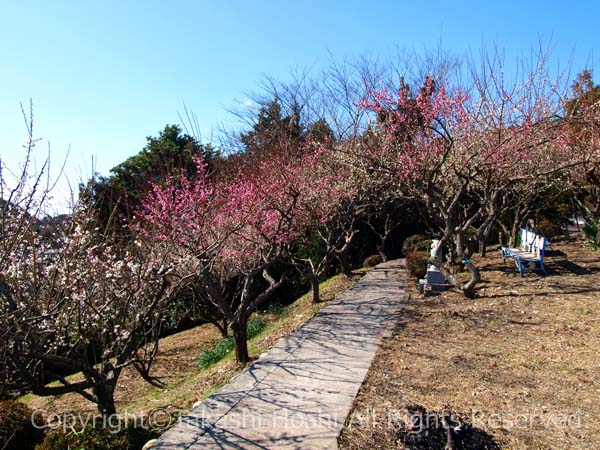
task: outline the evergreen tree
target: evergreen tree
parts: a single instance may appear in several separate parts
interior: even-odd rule
[[[196,169],[195,158],[204,158],[207,163],[211,162],[216,153],[210,145],[202,145],[193,137],[183,133],[179,125],[167,125],[158,137],[147,137],[147,144],[140,152],[111,169],[111,176],[92,179],[88,184],[87,191],[88,200],[99,213],[99,219],[103,227],[120,233],[123,231],[120,225],[121,220],[130,218],[143,199],[149,186],[154,183],[159,183],[169,176],[176,176],[183,173],[189,178],[194,178]]]

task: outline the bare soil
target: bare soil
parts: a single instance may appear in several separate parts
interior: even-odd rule
[[[340,439],[341,449],[443,449],[447,442],[447,428],[461,427],[451,432],[455,449],[600,449],[600,253],[580,242],[556,243],[547,254],[548,276],[531,273],[521,278],[511,261],[504,264],[497,250],[475,263],[482,269],[483,282],[476,298],[469,300],[452,291],[422,296],[411,279],[410,297],[395,333],[385,340],[355,401],[355,405]]]

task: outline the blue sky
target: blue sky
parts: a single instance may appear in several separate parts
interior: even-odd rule
[[[20,161],[25,132],[19,104],[33,98],[36,136],[43,139],[38,148],[44,154],[50,142],[55,166],[71,146],[66,173],[75,182],[90,175],[92,154],[97,158],[97,170],[103,173],[144,147],[146,135],[156,135],[168,123],[177,123],[184,104],[197,115],[204,142],[211,141],[211,129],[233,120],[225,110],[245,100],[244,93],[255,89],[263,74],[285,79],[293,68],[326,66],[332,54],[337,60],[367,54],[385,58],[400,49],[420,51],[434,48],[441,42],[443,48],[458,55],[479,50],[494,43],[505,49],[508,60],[524,54],[541,39],[550,47],[554,60],[566,64],[572,55],[574,73],[585,67],[597,68],[600,54],[595,1],[532,1],[428,1],[425,8],[415,2],[393,1],[240,1],[49,1],[0,1],[0,156],[11,167]]]

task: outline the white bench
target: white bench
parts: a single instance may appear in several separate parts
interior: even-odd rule
[[[510,248],[502,245],[501,250],[504,263],[507,258],[513,258],[521,276],[526,272],[539,270],[547,276],[547,272],[544,266],[545,247],[551,244],[546,238],[528,229],[522,228],[520,230],[521,243],[519,248]]]

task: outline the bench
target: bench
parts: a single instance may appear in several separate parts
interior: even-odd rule
[[[507,258],[513,258],[521,276],[526,272],[539,270],[547,276],[547,272],[544,266],[544,260],[545,248],[551,244],[546,238],[528,229],[522,228],[520,230],[521,243],[519,248],[510,248],[502,245],[501,250],[504,263]]]

